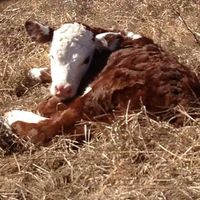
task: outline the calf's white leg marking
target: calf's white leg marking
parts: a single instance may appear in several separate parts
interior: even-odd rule
[[[42,81],[41,78],[42,73],[40,72],[45,71],[49,69],[47,67],[43,67],[41,68],[33,68],[28,72],[28,76],[35,80],[42,82],[40,81]]]
[[[48,118],[43,117],[28,111],[17,110],[14,110],[10,111],[6,113],[5,114],[3,118],[4,120],[4,125],[9,128],[11,128],[12,124],[18,121],[21,121],[29,123],[39,123],[41,121],[48,119]]]

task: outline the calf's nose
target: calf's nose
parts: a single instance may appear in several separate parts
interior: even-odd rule
[[[58,85],[60,86],[55,86],[55,95],[61,98],[65,98],[70,97],[72,92],[72,88],[71,85]]]

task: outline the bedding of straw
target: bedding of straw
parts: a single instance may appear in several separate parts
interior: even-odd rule
[[[166,122],[157,122],[147,118],[144,108],[140,113],[124,113],[124,116],[117,116],[115,121],[110,124],[87,122],[83,123],[86,138],[93,134],[92,140],[86,140],[80,145],[65,135],[55,137],[49,146],[36,146],[26,141],[21,141],[2,126],[0,130],[0,199],[5,200],[83,200],[144,200],[189,200],[200,199],[200,119],[190,119],[186,112],[191,125],[175,128]],[[198,0],[106,0],[56,0],[52,1],[42,0],[2,0],[0,6],[0,115],[14,108],[18,108],[33,111],[38,103],[49,94],[49,85],[42,85],[31,82],[25,77],[27,72],[31,67],[49,66],[48,56],[49,44],[37,44],[31,41],[25,33],[24,24],[27,19],[34,19],[58,27],[65,22],[76,21],[99,27],[125,29],[151,37],[167,51],[178,58],[181,62],[189,66],[200,77],[200,5]]]

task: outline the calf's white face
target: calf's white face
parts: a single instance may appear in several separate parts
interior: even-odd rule
[[[85,74],[89,67],[96,47],[97,50],[106,49],[112,52],[113,51],[118,48],[121,39],[120,33],[108,32],[97,34],[94,39],[94,33],[86,28],[84,25],[77,23],[66,23],[56,30],[48,26],[41,24],[36,21],[28,21],[25,23],[25,27],[28,34],[33,40],[42,43],[51,42],[51,46],[49,55],[50,59],[52,84],[50,90],[51,94],[59,97],[63,99],[66,99],[74,97],[76,93],[82,78]],[[38,73],[38,70],[34,71]]]
[[[93,33],[87,30],[83,25],[76,23],[69,23],[65,24],[58,29],[54,31],[51,47],[49,55],[50,56],[52,84],[50,90],[51,94],[59,96],[61,98],[65,99],[73,97],[75,95],[81,80],[83,76],[87,70],[90,64],[91,59],[92,59],[95,48],[93,37]]]

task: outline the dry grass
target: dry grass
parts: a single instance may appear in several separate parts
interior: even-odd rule
[[[189,199],[200,199],[200,120],[191,121],[191,125],[176,129],[166,123],[158,123],[147,118],[144,113],[130,113],[130,115],[119,117],[111,124],[102,124],[89,122],[84,124],[86,137],[95,132],[95,137],[90,141],[86,141],[81,146],[66,136],[56,137],[48,147],[37,147],[27,142],[20,141],[10,147],[11,141],[8,141],[4,127],[0,129],[7,143],[3,144],[1,139],[2,148],[0,152],[0,199],[41,200],[55,199],[59,200],[70,199],[78,200],[85,199],[105,200],[164,199]],[[200,60],[200,44],[196,41],[200,39],[200,6],[198,1],[179,0],[175,2],[166,0],[76,0],[57,0],[53,1],[41,0],[22,1],[12,0],[0,1],[0,96],[0,115],[7,110],[17,107],[34,110],[37,103],[48,94],[48,86],[29,83],[23,76],[29,68],[36,66],[48,66],[48,45],[37,45],[29,40],[25,33],[23,25],[26,20],[32,18],[57,26],[67,21],[78,21],[102,27],[126,29],[143,34],[150,37],[163,46],[166,50],[179,57],[180,61],[191,67],[196,73],[200,74],[199,66]]]

